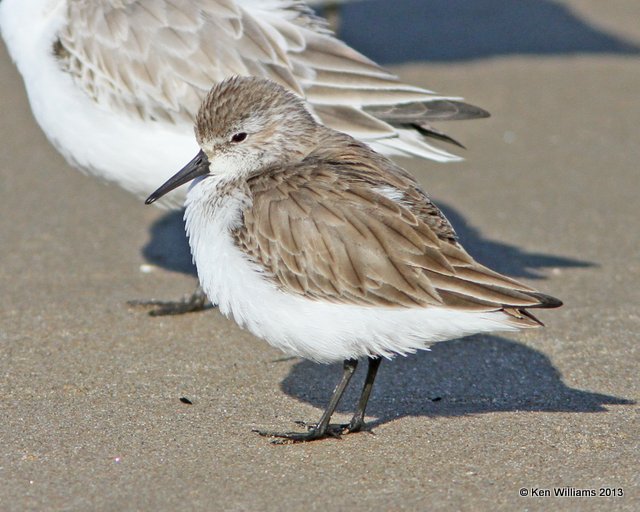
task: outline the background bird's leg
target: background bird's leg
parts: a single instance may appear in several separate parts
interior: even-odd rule
[[[364,420],[366,407],[371,393],[376,375],[381,362],[381,357],[369,357],[368,368],[367,373],[362,391],[355,414],[346,428],[347,432],[359,432],[365,428],[365,424]]]
[[[149,316],[157,316],[178,315],[186,313],[202,311],[210,307],[207,296],[199,284],[195,291],[189,296],[185,297],[181,300],[175,301],[163,301],[154,299],[146,300],[133,300],[126,302],[132,306],[140,306],[144,307],[157,306],[149,311]]]
[[[258,430],[253,430],[263,436],[282,438],[286,442],[301,442],[314,440],[329,436],[338,436],[341,432],[341,428],[336,431],[330,429],[329,422],[357,367],[358,363],[358,359],[349,359],[344,361],[342,378],[335,389],[329,403],[316,426],[310,426],[308,432],[303,433],[293,432],[278,433]]]

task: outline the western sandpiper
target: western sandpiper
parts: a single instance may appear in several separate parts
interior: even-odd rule
[[[461,246],[451,225],[411,175],[355,138],[319,124],[300,97],[264,78],[234,77],[214,86],[203,103],[196,118],[196,137],[201,149],[196,157],[148,198],[148,205],[179,186],[195,179],[187,195],[185,218],[189,240],[202,287],[224,315],[232,315],[238,324],[287,353],[324,363],[344,360],[344,374],[319,422],[306,432],[262,433],[291,441],[306,441],[363,429],[365,409],[381,358],[427,348],[430,343],[488,331],[510,331],[542,325],[528,309],[559,307],[562,302],[478,264]],[[330,419],[360,358],[369,358],[369,369],[357,410],[349,425],[330,425]]]

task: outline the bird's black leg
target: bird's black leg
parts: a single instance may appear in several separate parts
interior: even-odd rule
[[[285,442],[301,442],[310,441],[326,437],[340,435],[329,428],[329,422],[348,384],[356,369],[358,363],[357,359],[344,360],[342,377],[335,389],[328,405],[317,424],[310,427],[308,431],[303,433],[295,432],[287,432],[281,433],[258,430],[254,430],[261,435],[266,436],[280,438]]]
[[[128,301],[128,305],[135,306],[150,307],[157,306],[149,311],[149,316],[157,316],[178,315],[193,312],[202,311],[210,307],[207,296],[199,285],[194,292],[189,296],[177,301],[163,301],[154,299],[146,300],[134,300]]]
[[[369,399],[377,372],[381,362],[381,357],[369,357],[369,361],[367,373],[362,391],[355,414],[346,428],[346,432],[359,432],[366,428],[364,420],[366,407]]]

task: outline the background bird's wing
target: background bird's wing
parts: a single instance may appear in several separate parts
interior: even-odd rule
[[[402,84],[394,76],[334,37],[321,21],[303,3],[289,0],[97,0],[69,2],[67,23],[53,47],[62,67],[72,75],[77,85],[101,105],[136,117],[191,123],[204,97],[212,85],[231,75],[255,75],[270,78],[303,96],[325,124],[368,141],[376,141],[399,152],[442,160],[452,159],[452,155],[426,142],[424,136],[434,132],[418,129],[433,120],[464,119],[487,116],[485,111],[423,89]]]
[[[469,310],[488,311],[512,308],[540,306],[542,300],[532,289],[490,270],[474,261],[458,243],[453,228],[412,178],[385,158],[372,152],[364,145],[344,138],[339,152],[325,142],[315,155],[310,155],[300,166],[278,169],[252,178],[249,183],[254,204],[244,212],[244,226],[235,231],[236,244],[253,260],[267,269],[267,274],[284,291],[316,300],[341,303],[390,307],[443,306]]]

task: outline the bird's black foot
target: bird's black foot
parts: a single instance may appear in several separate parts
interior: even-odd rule
[[[142,307],[154,307],[149,312],[149,316],[158,316],[179,315],[187,313],[203,311],[212,307],[203,291],[199,288],[192,295],[185,297],[181,300],[177,301],[162,301],[153,299],[149,300],[134,300],[126,302],[131,306]]]
[[[323,430],[316,424],[311,424],[301,421],[294,422],[299,425],[307,428],[307,432],[276,432],[254,429],[253,431],[264,437],[273,437],[272,443],[277,444],[291,444],[299,442],[306,442],[328,438],[335,438],[339,439],[344,435],[364,431],[370,431],[363,422],[362,425],[340,424],[330,424]]]
[[[308,432],[276,432],[254,429],[253,431],[264,437],[269,437],[273,438],[271,442],[274,444],[290,444],[302,442],[308,442],[329,437],[340,437],[327,429],[327,431],[323,432],[319,429],[315,428],[309,428]]]
[[[275,444],[290,444],[302,442],[308,442],[331,437],[334,438],[340,438],[343,433],[342,425],[329,425],[324,431],[316,427],[309,426],[307,432],[276,432],[254,429],[253,431],[264,437],[269,437],[273,438],[271,442]]]
[[[338,437],[341,435],[366,431],[366,432],[373,433],[372,429],[366,425],[363,419],[353,417],[350,423],[342,424],[331,424],[327,427],[333,430],[332,437]],[[309,430],[317,428],[317,423],[311,423],[301,420],[296,420],[294,423]]]
[[[336,387],[329,403],[317,424],[310,424],[300,421],[295,422],[299,425],[307,428],[307,432],[274,432],[255,429],[253,430],[262,436],[275,438],[271,441],[276,444],[287,444],[312,441],[329,437],[339,438],[346,434],[369,430],[364,421],[366,407],[371,391],[377,370],[382,360],[378,357],[370,357],[367,374],[357,409],[349,424],[329,424],[330,420],[358,364],[357,359],[348,359],[343,362],[343,373],[342,378]]]
[[[365,425],[364,421],[356,422],[353,421],[348,424],[344,425],[345,429],[346,432],[350,433],[354,433],[358,432],[367,431],[371,432],[371,430]]]

